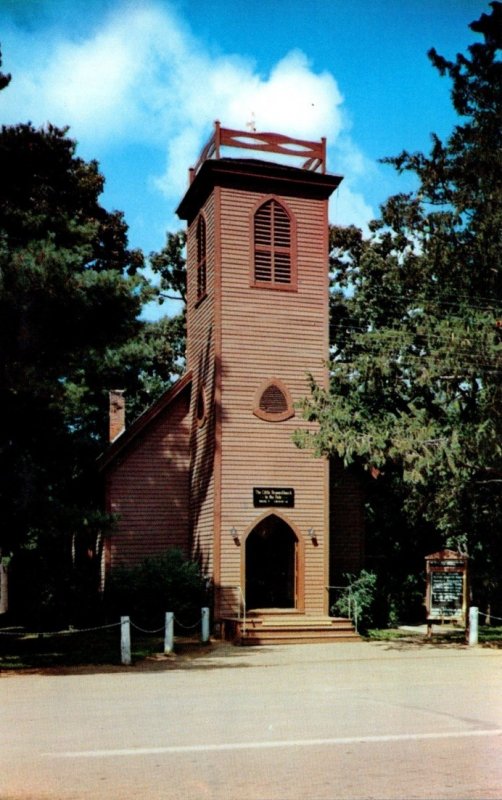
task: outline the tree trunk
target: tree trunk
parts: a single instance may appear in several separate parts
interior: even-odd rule
[[[7,613],[8,609],[8,569],[7,560],[1,558],[1,551],[0,553],[0,615]]]

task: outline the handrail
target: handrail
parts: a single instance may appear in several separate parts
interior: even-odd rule
[[[242,609],[243,615],[241,618],[241,603],[239,603],[238,616],[239,622],[243,621],[242,622],[242,630],[244,637],[246,633],[246,613],[247,615],[246,606],[246,602],[244,594],[241,585],[229,585],[220,587],[223,589],[239,589],[240,599],[242,603]]]
[[[282,134],[268,132],[244,131],[221,127],[220,121],[215,121],[215,129],[203,149],[195,167],[190,169],[190,181],[192,181],[205,161],[212,158],[221,159],[221,147],[232,147],[299,157],[305,159],[302,165],[303,169],[311,171],[320,171],[324,174],[326,170],[326,140],[324,136],[319,142],[290,137]]]
[[[348,596],[347,600],[348,606],[348,612],[349,618],[353,619],[354,626],[357,633],[358,627],[358,607],[356,599],[353,595],[352,588],[350,584],[344,585],[328,585],[324,587],[328,591],[332,589],[342,590],[347,592]],[[328,600],[329,603],[329,597]]]

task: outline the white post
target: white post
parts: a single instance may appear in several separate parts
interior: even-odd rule
[[[121,663],[124,665],[131,665],[131,649],[130,626],[130,620],[129,616],[121,616]]]
[[[168,654],[173,652],[174,646],[174,635],[173,630],[174,616],[173,612],[166,612],[165,617],[165,625],[164,648],[164,654]]]
[[[478,644],[478,615],[479,611],[477,607],[469,607],[469,620],[468,643],[470,646]]]
[[[203,607],[201,610],[201,639],[202,643],[207,643],[209,640],[209,608]]]

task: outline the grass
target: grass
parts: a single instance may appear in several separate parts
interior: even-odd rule
[[[369,640],[384,641],[394,641],[400,639],[405,638],[410,635],[403,631],[396,629],[368,629],[364,637]]]
[[[479,642],[489,644],[498,644],[498,646],[502,646],[502,626],[481,626],[479,629]]]
[[[120,629],[118,627],[94,632],[77,632],[39,635],[35,634],[0,635],[0,670],[39,669],[54,667],[101,665],[117,665],[121,664],[120,645]],[[163,637],[138,634],[132,633],[131,646],[133,663],[163,651]]]
[[[398,629],[371,629],[366,632],[365,638],[374,641],[393,641],[419,637],[423,638],[424,634],[420,632],[415,633],[411,631],[406,631]],[[502,626],[480,626],[478,632],[478,641],[481,645],[496,647],[502,647]],[[456,628],[434,633],[432,641],[436,643],[447,642],[465,642],[465,631],[461,628]]]

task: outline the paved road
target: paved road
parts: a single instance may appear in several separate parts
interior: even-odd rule
[[[114,673],[5,676],[0,677],[0,800],[156,800],[213,798],[235,800],[335,800],[431,798],[502,798],[502,651],[485,649],[360,643],[243,649],[223,646],[191,662],[144,671],[134,668]]]

